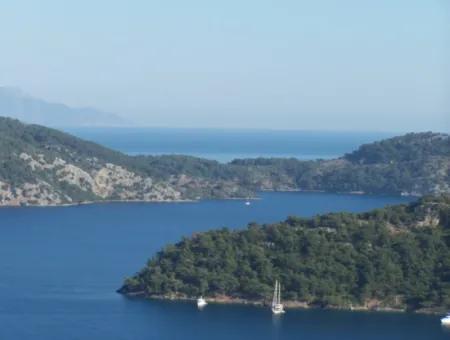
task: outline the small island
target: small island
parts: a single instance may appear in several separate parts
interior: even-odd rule
[[[430,312],[442,312],[450,308],[450,195],[437,195],[424,197],[408,205],[397,205],[358,214],[344,213],[334,213],[317,216],[309,219],[291,217],[280,223],[261,225],[252,223],[244,230],[221,229],[196,234],[173,245],[169,245],[152,257],[144,268],[134,276],[127,279],[118,292],[130,296],[140,296],[146,298],[181,299],[194,299],[201,295],[206,296],[210,302],[266,304],[271,300],[274,281],[281,280],[285,307],[315,307],[363,310],[388,310]]]

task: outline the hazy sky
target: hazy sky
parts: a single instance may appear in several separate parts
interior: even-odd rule
[[[235,127],[406,131],[431,130],[450,131],[450,1],[446,0],[295,0],[289,1],[235,0],[94,1],[2,0],[0,4],[0,85],[19,87],[34,96],[75,106],[90,106],[117,113],[141,124],[157,126]]]

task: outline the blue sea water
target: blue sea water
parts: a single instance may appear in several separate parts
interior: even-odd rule
[[[295,131],[218,129],[132,128],[72,128],[65,130],[75,135],[132,155],[141,154],[184,154],[227,162],[237,158],[274,157],[293,157],[301,159],[327,159],[341,156],[358,148],[362,144],[394,136],[390,133],[368,132]]]
[[[283,219],[290,215],[311,216],[315,214],[334,211],[363,211],[389,204],[412,201],[407,197],[377,196],[296,192],[292,193],[264,193],[248,207],[241,200],[209,200],[196,203],[111,203],[49,208],[28,207],[0,209],[0,339],[46,340],[53,339],[269,339],[448,339],[450,335],[441,325],[437,316],[394,313],[369,313],[319,310],[290,310],[280,318],[274,318],[268,309],[244,306],[209,305],[201,312],[191,303],[140,300],[127,298],[115,293],[125,278],[142,268],[148,258],[168,243],[200,231],[221,227],[242,228],[250,221],[271,222]]]

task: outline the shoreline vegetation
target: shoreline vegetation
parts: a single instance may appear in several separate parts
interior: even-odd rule
[[[420,196],[431,194],[450,193],[449,171],[450,167],[450,135],[430,132],[408,134],[360,146],[357,150],[335,159],[323,160],[301,160],[294,158],[271,158],[237,159],[225,164],[211,160],[181,155],[143,156],[130,156],[56,130],[36,125],[24,124],[16,120],[0,117],[0,206],[50,206],[96,202],[122,201],[127,202],[174,202],[195,201],[203,199],[236,199],[254,197],[259,191],[292,191]]]
[[[363,305],[354,304],[340,305],[331,305],[323,306],[310,304],[306,301],[286,300],[282,300],[285,309],[315,309],[338,310],[361,312],[391,312],[398,313],[411,312],[421,314],[432,314],[439,315],[446,312],[443,310],[431,310],[427,309],[413,310],[409,310],[406,308],[387,306],[382,305],[379,301],[369,301]],[[204,296],[205,300],[210,304],[233,305],[247,305],[264,308],[271,306],[271,300],[248,300],[240,298],[235,298],[228,296],[213,296],[215,297]],[[131,294],[124,294],[130,298],[139,298],[143,297],[149,300],[155,300],[181,302],[190,302],[195,303],[198,298],[183,296],[166,296],[160,295],[147,297],[144,292]]]
[[[450,308],[450,195],[425,196],[407,205],[397,205],[362,213],[332,213],[308,218],[290,217],[283,222],[260,225],[251,222],[246,229],[230,230],[225,228],[195,234],[190,237],[185,237],[178,243],[168,245],[154,255],[138,273],[126,279],[117,292],[130,297],[175,300],[192,300],[202,295],[212,302],[263,305],[265,301],[270,301],[273,283],[276,279],[281,280],[283,301],[287,308],[323,308],[357,310],[404,311],[423,313],[442,313]]]
[[[163,200],[122,200],[118,199],[91,201],[84,201],[69,203],[64,203],[41,205],[37,204],[15,205],[0,205],[0,209],[5,208],[35,207],[45,208],[64,207],[69,207],[83,205],[118,203],[194,203],[209,199],[216,199],[214,198],[200,198],[196,199]],[[372,195],[376,196],[381,195],[393,195],[391,194],[370,194],[363,192],[329,192],[321,190],[312,190],[290,189],[288,190],[262,190],[259,192],[275,192],[284,193],[294,192],[307,193],[330,193],[342,195]],[[220,200],[230,200],[245,201],[243,200],[253,201],[262,200],[258,195],[253,197],[234,197],[216,198]],[[418,198],[422,196],[406,193],[402,193],[398,196],[406,196]]]

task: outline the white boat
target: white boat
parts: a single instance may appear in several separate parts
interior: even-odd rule
[[[443,318],[441,320],[442,325],[449,326],[450,326],[450,313],[448,313],[447,316],[446,316]]]
[[[207,304],[206,300],[201,296],[197,299],[197,306],[200,308],[205,307]]]
[[[281,288],[280,283],[276,279],[272,305],[272,310],[273,314],[280,314],[285,313],[283,304],[281,304]]]
[[[249,206],[251,203],[250,201],[247,201],[246,200],[245,205]]]

